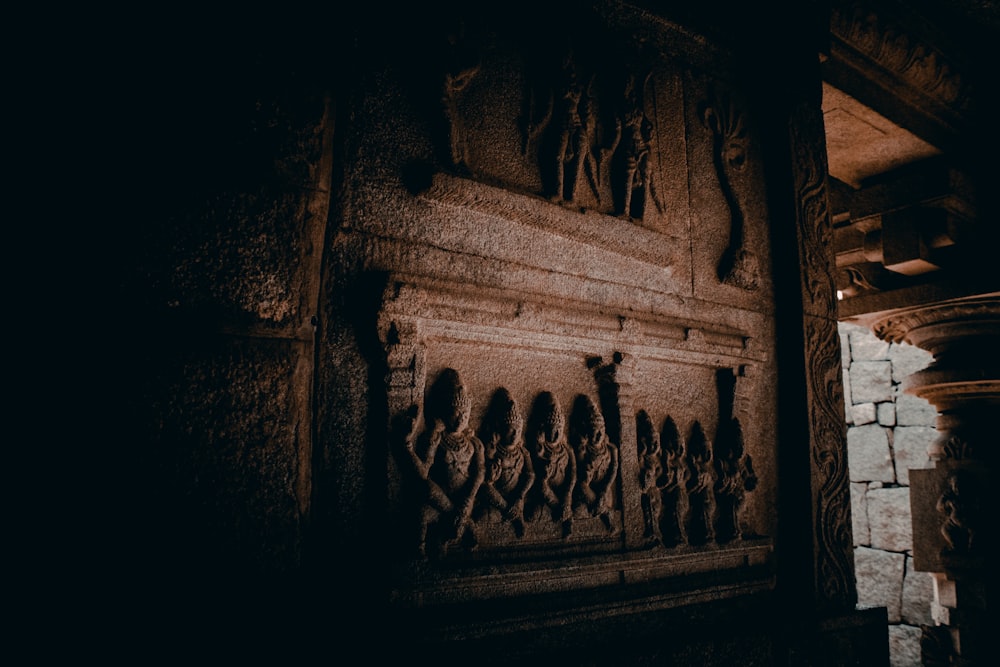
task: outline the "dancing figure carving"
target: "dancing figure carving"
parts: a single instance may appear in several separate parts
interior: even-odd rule
[[[474,549],[476,542],[471,513],[485,474],[483,445],[468,426],[471,409],[471,401],[456,371],[452,369],[445,369],[430,390],[424,416],[431,426],[420,439],[407,438],[406,447],[419,477],[423,481],[426,494],[420,514],[418,550],[422,557],[426,557],[429,530],[435,527],[440,556],[444,556],[453,547],[463,543]]]
[[[545,508],[549,511],[553,520],[561,524],[563,538],[572,533],[572,493],[577,481],[576,459],[565,435],[563,412],[555,396],[549,392],[543,392],[536,398],[531,417],[530,439],[536,471],[535,497],[530,519],[535,519]]]
[[[524,509],[526,497],[535,480],[535,474],[531,459],[523,438],[523,419],[514,400],[505,388],[500,388],[495,393],[484,420],[480,438],[484,444],[486,467],[485,479],[480,491],[482,497],[481,510],[484,515],[499,511],[502,519],[510,522],[517,536],[521,537],[524,533]]]
[[[588,396],[580,394],[575,401],[571,422],[570,440],[576,455],[578,476],[574,503],[576,511],[585,516],[599,517],[610,531],[613,527],[610,515],[614,509],[616,483],[619,465],[618,448],[610,442],[606,434],[604,418],[592,400]]]

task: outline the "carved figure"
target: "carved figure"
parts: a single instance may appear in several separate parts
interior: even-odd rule
[[[586,124],[580,112],[584,91],[578,77],[571,53],[566,56],[563,65],[564,80],[557,109],[558,135],[555,156],[555,181],[552,200],[558,202],[573,200],[577,175],[582,167],[584,151],[590,150],[583,145],[587,142],[586,131]],[[567,184],[567,174],[571,175]]]
[[[472,522],[472,510],[485,474],[483,445],[468,426],[471,409],[471,401],[455,369],[445,369],[430,390],[424,415],[431,426],[417,442],[411,438],[405,443],[419,478],[424,481],[426,494],[420,515],[418,550],[422,557],[426,557],[429,528],[438,527],[437,537],[441,555],[446,555],[450,548],[464,542],[472,549],[476,542]]]
[[[563,538],[572,533],[572,495],[577,479],[576,459],[565,436],[563,412],[555,396],[549,392],[543,392],[536,398],[531,417],[530,439],[536,470],[536,496],[530,518],[534,519],[546,508],[550,511],[553,520],[561,523]]]
[[[718,268],[719,279],[723,282],[749,291],[757,290],[759,282],[759,269],[757,257],[745,246],[745,224],[743,212],[732,185],[735,174],[744,170],[746,162],[747,133],[743,120],[743,116],[728,98],[718,100],[712,99],[701,108],[702,123],[713,133],[713,160],[721,190],[730,214],[730,242],[720,261]]]
[[[472,56],[464,46],[464,30],[460,29],[448,37],[452,49],[452,62],[444,74],[442,89],[442,101],[445,115],[448,125],[450,156],[454,167],[461,172],[472,173],[469,156],[466,129],[463,116],[459,109],[459,103],[462,95],[479,71],[481,66],[477,57]]]
[[[505,388],[499,388],[495,394],[485,417],[480,439],[484,443],[486,467],[485,479],[480,489],[483,513],[487,514],[492,510],[498,511],[503,519],[510,522],[517,536],[521,537],[524,533],[524,507],[527,494],[536,479],[530,455],[525,446],[523,436],[523,419],[513,399]]]
[[[752,466],[752,458],[744,453],[742,429],[738,419],[733,418],[724,424],[717,435],[714,460],[716,472],[715,499],[718,512],[716,534],[720,541],[731,539],[743,539],[743,534],[739,514],[744,502],[746,492],[751,491],[756,487],[758,481]]]
[[[954,473],[949,475],[945,481],[945,487],[937,503],[937,510],[944,515],[945,519],[940,531],[947,544],[942,553],[967,553],[972,550],[975,533],[971,521],[974,513],[973,504],[967,496],[967,488],[958,474]]]
[[[646,410],[640,410],[636,416],[637,450],[640,466],[639,479],[642,496],[641,502],[644,518],[644,536],[657,542],[663,543],[661,527],[663,505],[661,484],[664,480],[664,473],[661,457],[660,439]]]
[[[574,502],[575,510],[582,514],[601,518],[607,528],[612,529],[611,513],[614,509],[615,489],[619,466],[618,449],[607,437],[603,417],[592,400],[587,395],[579,395],[575,401],[571,424],[570,439],[576,455],[578,476]]]
[[[661,514],[661,522],[660,531],[665,545],[674,545],[688,542],[686,521],[688,512],[688,505],[686,489],[687,483],[687,469],[684,449],[679,432],[673,420],[668,416],[664,423],[660,440],[663,454],[663,477],[659,484],[664,508]]]
[[[624,154],[620,179],[621,194],[617,214],[632,218],[643,218],[647,201],[652,201],[657,210],[662,213],[663,207],[656,190],[650,158],[653,125],[644,111],[642,90],[649,77],[648,73],[638,84],[635,76],[630,74],[627,79],[625,93],[625,105],[620,123],[621,141],[621,148]],[[634,199],[637,191],[642,191],[642,199]]]
[[[688,510],[686,520],[689,543],[698,544],[715,540],[714,526],[715,502],[714,494],[715,480],[712,465],[712,456],[711,447],[703,432],[701,425],[696,421],[693,425],[687,448],[687,462],[688,470],[686,484],[688,503]]]

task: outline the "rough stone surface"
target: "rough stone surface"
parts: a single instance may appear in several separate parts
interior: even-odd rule
[[[872,334],[868,329],[860,327],[849,332],[852,363],[856,361],[881,360],[887,360],[890,346],[889,343],[881,340]]]
[[[910,375],[928,366],[933,359],[932,355],[928,352],[910,344],[897,344],[893,343],[888,350],[888,358],[892,364],[892,378],[894,382],[900,383]]]
[[[871,481],[894,482],[895,478],[887,434],[885,429],[877,424],[869,424],[861,426],[855,426],[848,429],[847,437],[848,445],[848,459],[850,478],[853,482]]]
[[[855,566],[857,582],[859,608],[876,607],[886,607],[889,623],[899,623],[901,616],[901,602],[905,555],[864,547],[856,547],[855,552]]]
[[[896,398],[896,418],[898,426],[934,426],[936,422],[937,411],[930,403],[923,399],[901,391]]]
[[[909,496],[909,490],[904,487],[896,487],[871,490],[866,495],[872,547],[889,551],[900,552],[912,549],[912,529]]]
[[[877,421],[877,409],[875,403],[864,403],[851,406],[851,412],[854,425],[858,426],[873,423]]]
[[[887,426],[896,426],[896,413],[894,403],[888,402],[877,404],[877,420],[880,425]]]
[[[852,358],[848,330],[847,326],[854,326],[852,325],[841,325],[839,328],[839,335],[841,350],[841,362],[843,370],[847,371],[850,366]]]
[[[846,424],[853,424],[852,406],[851,395],[850,375],[848,370],[848,366],[844,366],[842,374],[843,380],[843,392],[845,408]]]
[[[937,431],[931,427],[921,426],[897,426],[894,430],[893,453],[895,462],[896,474],[899,484],[909,485],[909,469],[920,469],[933,467],[928,455],[928,448],[937,437]]]
[[[850,486],[850,490],[852,505],[852,522],[853,542],[854,546],[870,545],[870,531],[868,522],[866,496],[868,486],[864,483],[851,482]]]
[[[903,584],[901,612],[901,617],[904,622],[916,626],[933,623],[931,608],[934,601],[934,585],[933,576],[927,572],[915,571],[913,558],[908,556],[906,560],[905,574]]]
[[[890,667],[920,667],[921,663],[920,639],[921,629],[916,626],[899,624],[889,626]]]
[[[868,402],[875,403],[892,400],[892,378],[891,363],[887,361],[853,361],[850,370],[852,403],[856,404]]]

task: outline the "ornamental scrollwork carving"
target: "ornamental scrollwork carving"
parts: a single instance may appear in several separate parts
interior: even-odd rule
[[[746,242],[746,225],[743,209],[734,184],[738,174],[744,170],[747,164],[748,134],[743,113],[728,95],[713,95],[700,107],[700,116],[703,123],[713,134],[713,161],[719,185],[729,213],[729,243],[718,265],[718,275],[721,282],[754,292],[759,286],[760,272],[757,256],[748,249]]]
[[[945,541],[945,545],[942,549],[942,554],[967,554],[972,551],[976,535],[975,524],[978,509],[978,505],[973,481],[963,476],[957,471],[948,475],[944,481],[942,493],[936,505],[936,510],[945,517],[939,530]]]
[[[951,108],[964,109],[969,101],[968,86],[943,55],[930,45],[901,30],[888,19],[875,13],[859,2],[845,9],[833,8],[831,26],[833,34],[856,50],[896,75],[911,86]]]

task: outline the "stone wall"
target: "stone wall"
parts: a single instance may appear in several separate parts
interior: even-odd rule
[[[928,353],[914,346],[887,343],[874,336],[867,328],[843,322],[840,327],[843,362],[854,543],[859,607],[887,607],[890,654],[893,667],[920,665],[920,624],[932,624],[933,583],[931,574],[914,570],[908,470],[932,467],[926,450],[936,436],[935,423],[936,411],[928,402],[903,392],[900,384],[907,376],[927,366],[932,359]]]

